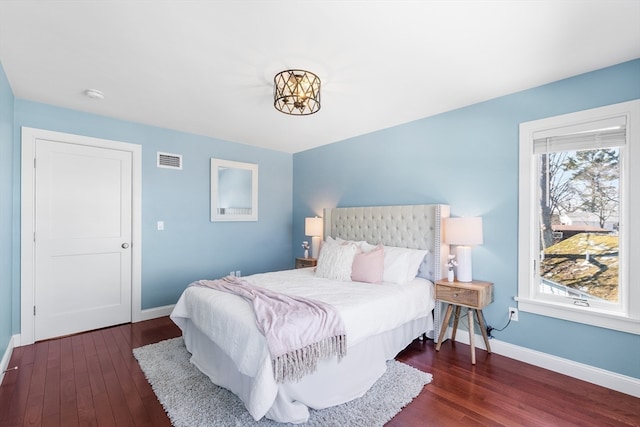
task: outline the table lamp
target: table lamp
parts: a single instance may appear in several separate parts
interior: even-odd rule
[[[311,258],[317,258],[319,251],[320,242],[323,231],[323,219],[316,216],[312,218],[305,218],[305,235],[312,238],[311,253]]]
[[[457,280],[461,282],[469,282],[473,280],[472,275],[472,262],[471,245],[483,244],[482,217],[462,217],[460,218],[444,218],[445,242],[451,245],[456,245],[456,255],[458,264],[457,269]]]

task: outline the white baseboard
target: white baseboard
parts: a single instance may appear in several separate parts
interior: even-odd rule
[[[138,319],[133,322],[149,320],[170,315],[175,305],[165,305],[167,306],[156,307],[151,309],[147,309],[141,310],[140,314]]]
[[[0,386],[4,378],[5,372],[9,367],[9,363],[12,355],[13,350],[16,346],[15,344],[19,339],[18,335],[13,335],[9,341],[8,345],[2,358],[0,362]]]
[[[617,391],[640,398],[640,379],[620,374],[577,362],[505,342],[492,338],[490,342],[492,352],[510,358],[559,373]],[[468,331],[458,329],[455,341],[469,345],[469,336]],[[476,348],[486,350],[482,336],[475,334],[474,341]],[[447,337],[451,336],[451,326],[449,328]]]

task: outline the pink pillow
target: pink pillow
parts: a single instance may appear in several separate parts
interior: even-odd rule
[[[351,280],[355,281],[378,284],[382,283],[384,270],[384,249],[382,245],[379,245],[369,252],[360,252],[355,255],[352,266]]]

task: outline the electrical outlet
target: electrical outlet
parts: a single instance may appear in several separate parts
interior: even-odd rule
[[[237,277],[241,277],[241,270],[236,270],[235,272],[235,276]]]
[[[509,307],[509,312],[510,320],[517,322],[518,320],[518,309],[513,307]]]

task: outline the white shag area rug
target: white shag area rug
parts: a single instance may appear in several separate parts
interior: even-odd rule
[[[291,424],[282,424],[264,418],[256,422],[246,410],[239,398],[228,390],[215,385],[189,361],[191,356],[186,349],[182,338],[176,338],[134,349],[133,353],[174,426],[178,427],[209,426],[222,426],[226,427],[239,426],[278,427]],[[425,385],[431,382],[432,376],[403,363],[394,360],[387,362],[387,371],[364,396],[341,405],[321,410],[310,409],[310,419],[302,426],[326,427],[361,426],[365,427],[382,426],[417,396]]]

